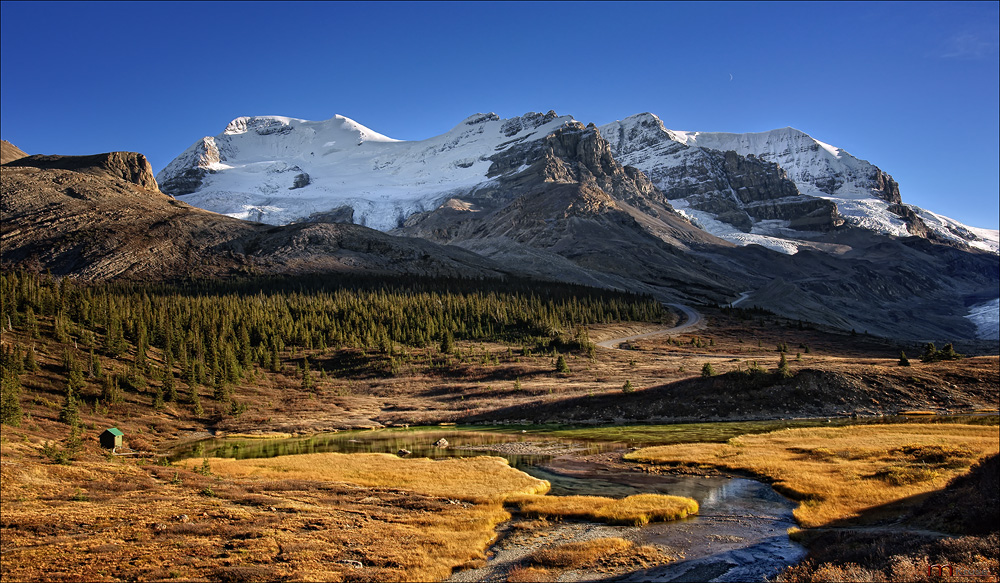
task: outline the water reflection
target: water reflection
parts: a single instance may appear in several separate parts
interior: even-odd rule
[[[552,455],[507,454],[466,448],[508,443],[528,442],[554,445],[556,449],[571,450],[583,454],[598,453],[622,448],[623,444],[611,442],[589,442],[542,437],[537,435],[518,435],[472,431],[424,429],[392,429],[384,430],[351,431],[321,434],[299,438],[259,439],[235,438],[209,439],[180,446],[174,449],[169,456],[171,461],[194,457],[223,457],[241,459],[273,457],[287,455],[333,452],[342,453],[387,453],[394,454],[403,449],[410,451],[409,457],[426,457],[435,459],[449,457],[470,457],[488,455],[504,457],[515,467],[521,469],[534,467],[551,459]],[[443,438],[449,442],[448,447],[436,447],[434,443]]]

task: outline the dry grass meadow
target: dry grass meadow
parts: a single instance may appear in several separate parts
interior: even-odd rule
[[[698,503],[691,498],[656,494],[639,494],[620,499],[616,499],[597,496],[547,496],[517,495],[507,499],[518,507],[520,513],[530,517],[547,518],[567,518],[589,520],[611,524],[639,526],[654,522],[663,522],[683,519],[698,512]]]
[[[773,484],[776,490],[801,502],[794,515],[802,526],[814,527],[857,515],[866,509],[941,489],[952,478],[967,471],[971,464],[1000,450],[1000,429],[995,426],[908,424],[792,429],[763,434],[741,436],[720,444],[684,444],[645,448],[625,455],[628,460],[657,464],[685,465],[753,474]]]
[[[638,545],[632,541],[619,538],[600,538],[584,541],[572,542],[538,550],[533,553],[521,564],[507,573],[507,583],[539,581],[556,581],[563,572],[574,570],[586,570],[598,573],[610,574],[639,569],[669,562],[673,558],[666,555],[659,549],[651,545]]]
[[[202,460],[190,459],[179,462],[182,467],[197,469],[199,465],[207,463],[213,472],[224,476],[241,478],[306,480],[320,482],[342,482],[369,487],[401,489],[429,496],[443,497],[478,503],[500,502],[512,495],[543,494],[549,490],[549,484],[510,467],[506,459],[487,456],[433,460],[426,458],[405,459],[391,454],[367,453],[346,454],[334,453],[317,453],[254,459],[206,458]]]

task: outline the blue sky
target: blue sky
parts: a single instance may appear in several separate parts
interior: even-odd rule
[[[114,150],[142,151],[157,171],[201,136],[219,134],[231,119],[245,115],[282,115],[317,120],[341,114],[398,139],[421,139],[445,132],[472,113],[492,111],[504,117],[552,109],[598,125],[645,111],[656,113],[669,129],[746,132],[793,126],[879,166],[898,180],[904,200],[975,226],[998,229],[999,3],[599,3],[387,3],[3,2],[0,17],[1,136],[30,153],[83,154]]]

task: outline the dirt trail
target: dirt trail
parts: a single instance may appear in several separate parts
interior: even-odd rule
[[[703,318],[701,314],[694,309],[688,306],[680,304],[663,304],[678,310],[683,314],[684,319],[672,328],[667,328],[641,334],[601,341],[596,343],[600,347],[612,349],[618,349],[620,344],[630,341],[649,337],[667,334],[677,334],[694,329],[702,324]]]

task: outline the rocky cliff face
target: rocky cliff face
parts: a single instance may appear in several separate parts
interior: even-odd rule
[[[222,158],[213,138],[205,137],[194,145],[186,152],[174,160],[160,173],[162,192],[173,195],[185,195],[197,191],[201,186],[205,176],[209,174],[213,165],[219,163]]]
[[[131,152],[112,152],[86,156],[33,155],[19,158],[6,164],[12,167],[30,167],[42,169],[58,169],[124,180],[147,190],[160,192],[150,164],[143,154]]]
[[[688,145],[683,135],[665,128],[660,120],[651,114],[642,114],[601,127],[602,133],[607,136],[614,155],[625,163],[634,165],[647,174],[655,185],[677,206],[712,233],[737,243],[755,242],[767,245],[771,236],[795,238],[802,235],[795,231],[828,231],[843,224],[835,202],[803,195],[781,166],[755,154]],[[755,238],[742,235],[754,233]]]

